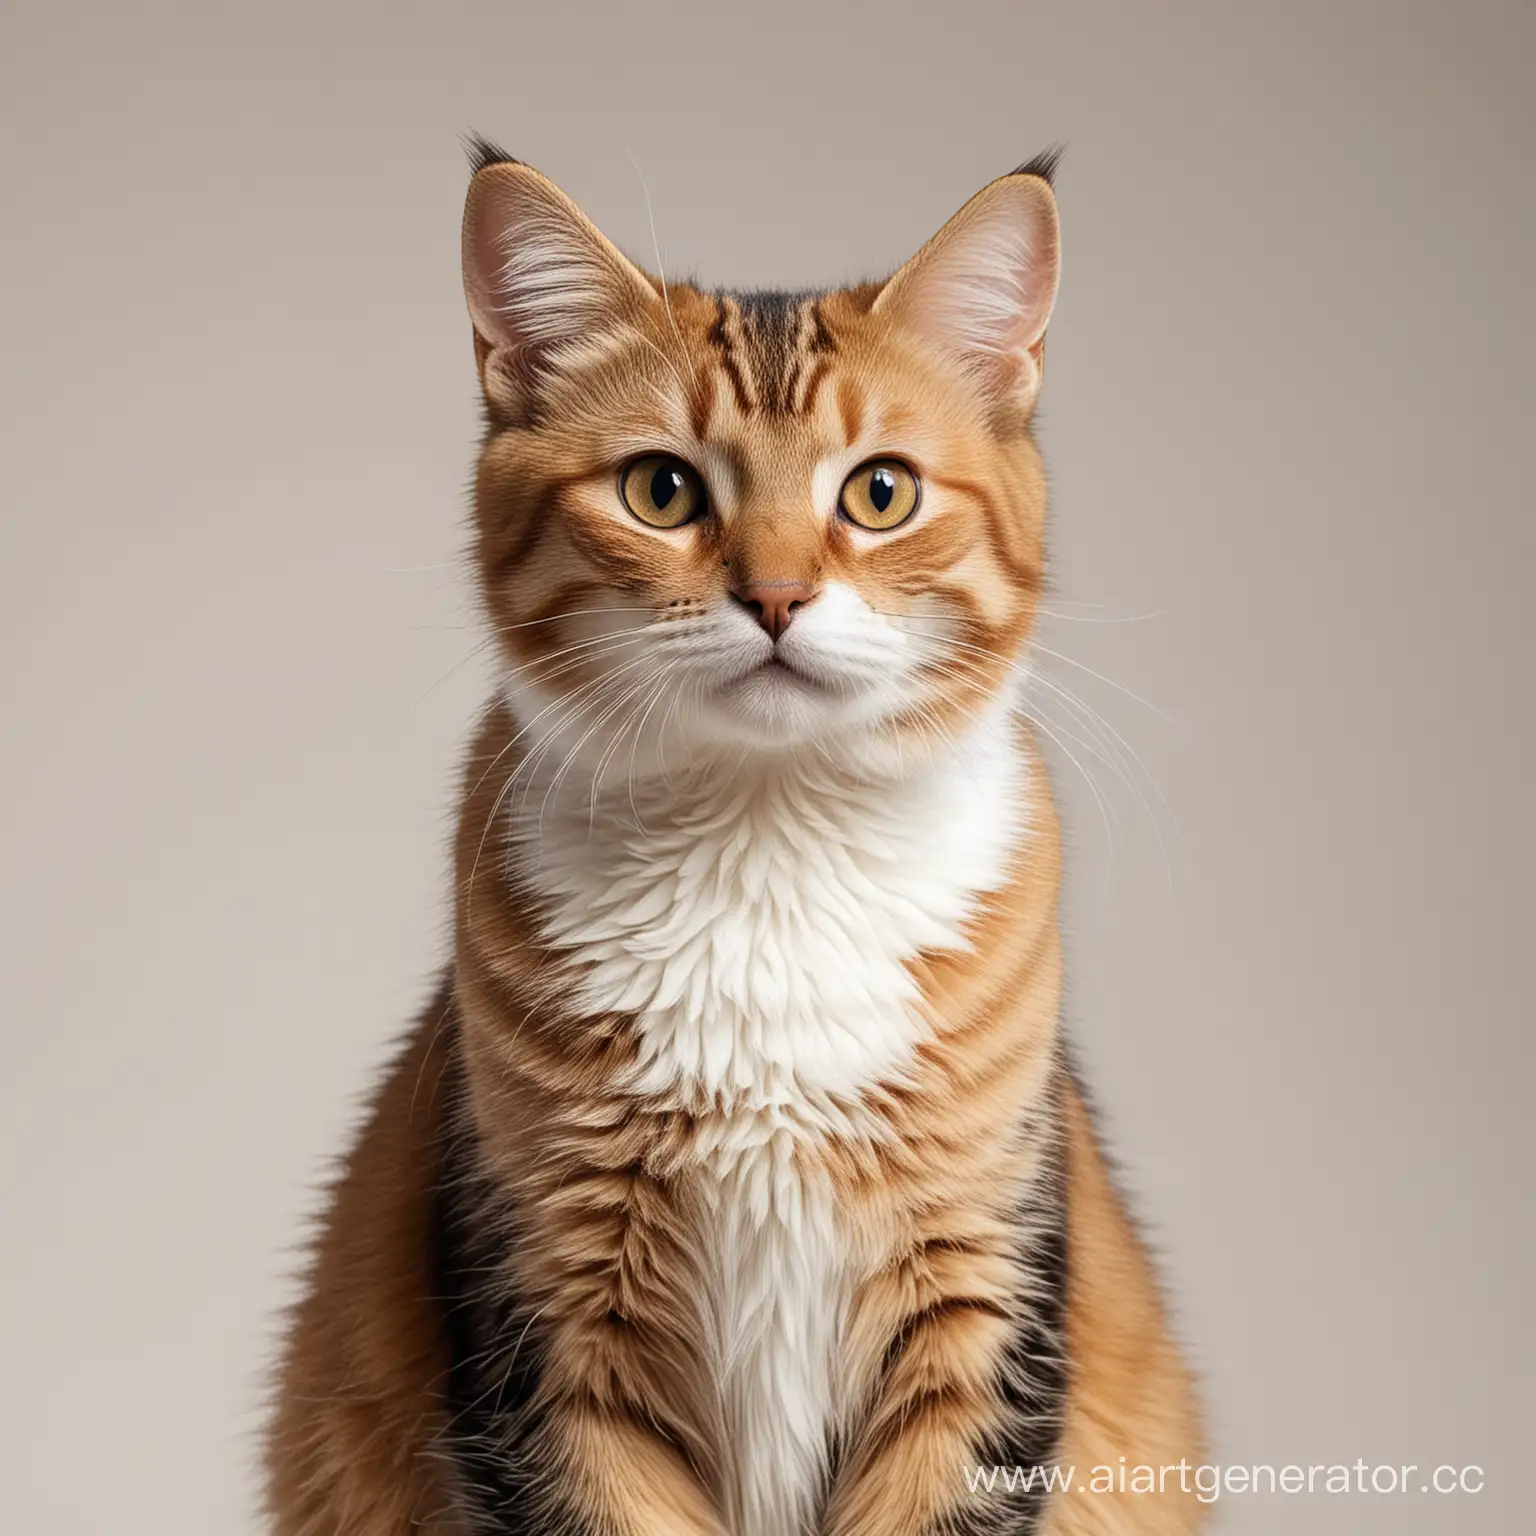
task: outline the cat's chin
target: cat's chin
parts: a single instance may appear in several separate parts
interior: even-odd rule
[[[766,697],[783,699],[799,695],[829,695],[832,691],[829,687],[795,664],[776,654],[743,674],[728,685],[731,690],[755,689],[765,692]]]
[[[791,746],[820,737],[842,719],[848,711],[847,699],[837,690],[782,659],[772,658],[718,687],[710,702],[709,714],[732,739],[763,745]]]

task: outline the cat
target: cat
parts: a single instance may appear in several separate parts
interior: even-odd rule
[[[289,1319],[265,1455],[276,1536],[912,1536],[1195,1531],[1204,1508],[1172,1474],[1158,1492],[1065,1493],[1016,1469],[1198,1463],[1200,1416],[1146,1256],[1114,1190],[1060,1032],[1059,835],[1045,768],[1018,703],[1042,587],[1045,481],[1031,426],[1061,258],[1051,155],[986,185],[890,280],[825,292],[716,292],[650,275],[619,252],[549,179],[477,140],[462,232],[464,275],[486,422],[474,493],[480,591],[498,647],[499,683],[469,756],[458,826],[454,959],[382,1084],[330,1196],[302,1299]]]

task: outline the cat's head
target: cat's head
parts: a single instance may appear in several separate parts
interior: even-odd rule
[[[478,551],[485,599],[502,648],[505,696],[531,744],[559,737],[558,754],[629,763],[740,749],[851,754],[946,741],[1010,690],[1041,586],[1045,477],[1029,431],[1059,268],[1059,227],[1047,158],[985,186],[890,280],[824,293],[717,293],[651,276],[628,259],[546,177],[485,147],[470,185],[463,234],[465,280],[489,425],[477,476]]]

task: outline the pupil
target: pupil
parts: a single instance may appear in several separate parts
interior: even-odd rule
[[[682,481],[681,477],[675,469],[664,466],[657,469],[651,481],[650,492],[653,504],[659,509],[665,509],[681,487]]]
[[[884,513],[890,506],[894,496],[894,477],[888,470],[879,469],[872,472],[869,489],[870,501],[877,512]]]

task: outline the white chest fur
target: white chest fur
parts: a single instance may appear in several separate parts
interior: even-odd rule
[[[921,1033],[908,961],[925,949],[954,947],[978,893],[997,887],[1022,829],[1022,768],[1011,733],[989,721],[958,749],[906,779],[864,782],[811,754],[809,763],[773,768],[697,769],[684,781],[651,784],[549,810],[520,840],[517,871],[547,899],[546,938],[573,957],[575,1004],[591,1013],[631,1013],[641,1048],[632,1088],[727,1110],[796,1111],[854,1099],[870,1084],[899,1071]]]
[[[810,1526],[824,1477],[828,1430],[838,1416],[839,1340],[854,1276],[829,1185],[793,1155],[807,1137],[857,1129],[860,1093],[901,1074],[926,1031],[907,963],[925,949],[954,947],[979,894],[1000,885],[1024,822],[1022,761],[1005,723],[988,722],[956,751],[885,782],[862,781],[817,758],[792,768],[711,774],[697,769],[685,780],[553,808],[518,840],[517,868],[547,902],[546,938],[572,956],[574,1005],[590,1012],[633,1014],[640,1048],[630,1088],[688,1108],[712,1111],[698,1148],[707,1217],[701,1268],[708,1293],[699,1299],[713,1353],[733,1536],[797,1536]]]
[[[803,1177],[790,1167],[790,1134],[782,1131],[762,1146],[714,1163],[701,1178],[707,1212],[701,1269],[707,1280],[700,1301],[711,1350],[719,1416],[717,1438],[724,1452],[726,1523],[733,1536],[800,1536],[813,1528],[817,1500],[826,1480],[828,1432],[839,1416],[839,1344],[853,1279],[828,1182],[818,1176]]]

